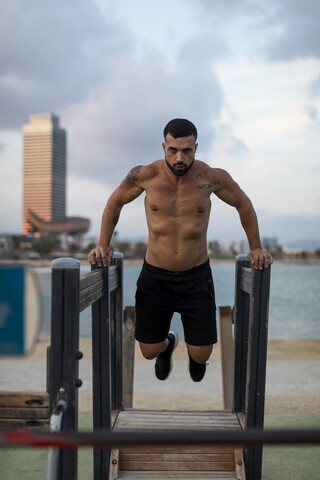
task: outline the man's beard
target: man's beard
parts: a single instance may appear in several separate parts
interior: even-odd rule
[[[165,160],[168,167],[176,176],[182,176],[184,175],[189,171],[193,164],[195,160],[194,156],[193,159],[190,165],[188,166],[187,167],[184,163],[180,163],[178,162],[174,165],[182,165],[185,167],[184,170],[175,170],[174,166],[171,165],[167,160],[166,156],[165,155]]]

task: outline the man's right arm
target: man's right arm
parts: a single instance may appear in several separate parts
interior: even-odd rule
[[[108,261],[111,261],[112,255],[113,253],[109,246],[111,241],[114,230],[118,222],[122,208],[125,204],[129,203],[141,195],[144,189],[140,184],[140,174],[141,166],[132,169],[114,192],[110,196],[108,200],[102,216],[100,235],[97,247],[90,251],[88,258],[89,262],[93,264],[97,263],[99,267],[103,264],[105,267]]]

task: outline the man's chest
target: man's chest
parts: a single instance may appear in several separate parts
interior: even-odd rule
[[[182,185],[171,185],[164,182],[158,182],[157,184],[151,185],[146,190],[146,194],[145,203],[147,212],[170,217],[174,216],[178,217],[203,215],[210,210],[211,203],[210,200],[210,192],[204,188],[198,188],[196,182],[189,182]]]

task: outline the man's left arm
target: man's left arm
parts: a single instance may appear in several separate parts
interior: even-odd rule
[[[259,231],[257,216],[251,201],[238,185],[226,171],[219,169],[215,169],[219,179],[214,192],[221,200],[237,209],[241,223],[246,233],[250,248],[250,252],[247,256],[256,269],[261,269],[269,266],[269,259],[272,264],[273,262],[272,256],[262,248]]]

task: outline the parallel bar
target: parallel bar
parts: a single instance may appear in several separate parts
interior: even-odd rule
[[[114,314],[113,316],[115,324],[114,332],[115,358],[114,366],[115,374],[115,381],[114,385],[115,393],[115,404],[114,406],[115,410],[123,410],[123,306],[123,259],[119,258],[115,259],[117,271],[118,287],[114,294]]]
[[[196,443],[200,445],[256,445],[293,445],[297,446],[320,445],[320,429],[264,429],[232,430],[228,429],[217,431],[185,430],[146,432],[125,431],[113,433],[105,431],[101,432],[90,432],[82,431],[77,433],[71,432],[60,435],[41,432],[17,431],[2,431],[0,435],[0,446],[6,448],[11,446],[24,447],[54,447],[68,449],[86,448],[90,446],[100,449],[110,449],[119,446],[140,445],[191,445]]]
[[[78,366],[77,355],[79,344],[79,277],[80,265],[77,260],[70,258],[56,260],[52,262],[52,303],[50,363],[50,406],[51,412],[55,407],[61,392],[63,391],[68,404],[68,409],[63,417],[62,431],[69,430],[77,432],[78,426],[78,392],[76,386],[78,378]],[[57,474],[60,480],[72,480],[77,478],[77,451],[70,452],[61,451],[59,457],[60,462],[59,469]]]
[[[104,281],[104,296],[92,305],[92,351],[93,373],[93,426],[94,432],[98,432],[102,430],[110,431],[111,427],[111,377],[110,373],[111,365],[111,349],[110,326],[110,303],[109,280],[109,264],[105,267],[99,267],[96,265],[92,265],[92,271],[101,268]],[[94,480],[108,480],[110,450],[105,450],[99,449],[94,451]]]

